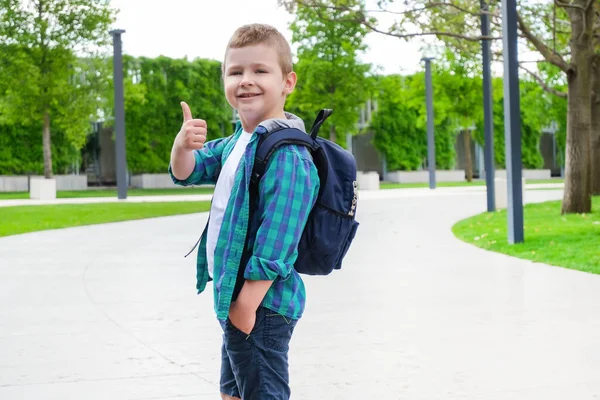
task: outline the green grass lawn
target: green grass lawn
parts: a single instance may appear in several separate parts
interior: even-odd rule
[[[128,196],[144,196],[167,195],[200,194],[212,194],[214,190],[212,187],[202,187],[198,188],[184,188],[162,189],[128,189],[127,194]],[[91,190],[73,191],[57,191],[57,198],[77,198],[100,197],[117,197],[117,189],[89,189]],[[29,192],[0,192],[0,200],[15,199],[29,199]]]
[[[600,274],[600,197],[593,197],[593,212],[589,214],[576,214],[560,215],[561,201],[555,201],[525,205],[524,210],[524,229],[525,243],[509,245],[507,241],[507,218],[506,209],[491,213],[484,213],[458,222],[453,228],[454,234],[460,239],[485,249],[502,253],[521,258],[582,271]]]
[[[126,203],[104,203],[73,205],[16,206],[12,207],[0,207],[0,237],[36,231],[105,223],[173,215],[194,213],[208,211],[210,207],[210,202],[201,202],[194,201],[188,202]]]
[[[390,189],[413,188],[425,188],[429,187],[429,183],[394,183],[384,182],[380,184],[380,189]],[[462,187],[485,186],[486,184],[485,180],[475,180],[470,183],[466,181],[462,182],[437,182],[435,187]],[[526,184],[547,184],[551,183],[554,184],[558,183],[559,184],[564,183],[564,179],[551,179],[549,180],[534,180],[526,181]]]

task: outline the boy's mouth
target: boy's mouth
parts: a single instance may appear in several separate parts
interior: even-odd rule
[[[260,95],[261,94],[253,93],[247,93],[243,94],[237,96],[240,98],[250,98],[255,97]]]

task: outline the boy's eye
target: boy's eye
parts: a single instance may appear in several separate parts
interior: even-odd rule
[[[262,73],[260,74],[264,73],[267,73],[267,71],[262,69],[260,69],[256,71],[258,72],[256,73]]]
[[[228,74],[231,75],[241,75],[241,72],[239,71],[232,71]]]

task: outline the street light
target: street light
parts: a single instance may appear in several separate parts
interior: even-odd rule
[[[424,55],[422,59],[425,63],[426,85],[427,120],[427,137],[428,157],[429,185],[430,189],[435,189],[436,185],[435,168],[436,168],[435,155],[434,119],[433,108],[433,92],[432,87],[431,64],[432,57],[428,55]]]
[[[495,185],[494,181],[495,171],[494,161],[493,124],[492,89],[490,51],[490,39],[482,39],[483,80],[484,110],[484,157],[487,197],[487,212],[494,212],[496,207],[495,200]],[[480,0],[481,10],[481,31],[482,37],[488,37],[490,33],[489,15],[487,13],[489,8],[486,0]]]
[[[521,131],[520,102],[518,67],[518,42],[517,19],[517,7],[516,0],[502,0],[504,75],[504,108],[505,130],[505,143],[507,178],[507,188],[508,200],[507,204],[508,224],[508,244],[520,243],[524,241],[524,230],[522,172]]]
[[[118,195],[118,199],[122,200],[127,198],[127,171],[125,145],[125,123],[124,98],[123,75],[122,50],[122,44],[121,35],[126,30],[117,29],[109,31],[113,38],[113,68],[114,90],[114,110],[116,141],[115,139],[116,172]]]

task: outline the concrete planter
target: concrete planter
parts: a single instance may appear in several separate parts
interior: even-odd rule
[[[494,180],[495,203],[496,209],[503,209],[507,208],[508,199],[507,196],[507,178],[497,177]],[[523,196],[523,203],[525,203],[525,186],[526,182],[525,178],[522,178]]]
[[[31,178],[30,183],[30,198],[38,200],[51,200],[56,199],[57,182],[56,179],[51,179],[39,178]]]
[[[387,173],[387,181],[395,183],[429,183],[429,173],[426,169],[422,171],[395,171]],[[437,170],[435,174],[436,182],[461,182],[465,181],[465,170]]]
[[[379,174],[376,172],[367,172],[357,171],[357,185],[359,190],[380,190],[380,185]]]
[[[87,175],[57,175],[55,177],[57,182],[56,186],[59,191],[67,190],[72,191],[83,190],[87,190],[88,184]]]
[[[0,176],[0,192],[25,192],[30,191],[30,185],[29,180],[44,179],[43,176],[33,175],[35,176]],[[54,178],[56,182],[56,190],[67,190],[71,191],[82,190],[87,190],[88,185],[87,176],[85,175],[55,175]]]
[[[131,186],[134,188],[148,189],[167,188],[183,188],[180,186],[174,184],[169,174],[140,174],[131,176]]]
[[[522,177],[528,180],[547,180],[551,179],[551,169],[522,169]],[[506,175],[506,170],[495,170],[495,177],[502,178],[506,179],[507,173]]]
[[[26,176],[0,176],[0,192],[26,192],[29,190],[28,177]]]

